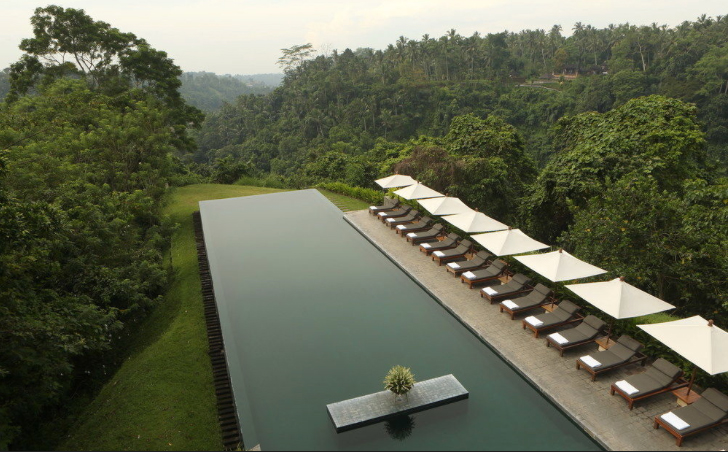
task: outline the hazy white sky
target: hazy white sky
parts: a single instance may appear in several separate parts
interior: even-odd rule
[[[361,47],[384,48],[401,36],[418,40],[425,33],[437,38],[453,27],[462,35],[469,36],[478,31],[482,34],[540,28],[548,29],[555,24],[563,25],[565,35],[570,34],[573,24],[579,21],[599,27],[614,23],[650,24],[654,22],[674,26],[685,20],[693,20],[703,13],[712,16],[728,14],[728,3],[724,0],[388,0],[64,0],[41,2],[37,0],[0,0],[0,70],[20,58],[19,41],[32,35],[29,19],[36,7],[50,4],[83,9],[96,20],[102,20],[125,32],[131,32],[145,39],[157,49],[166,51],[184,71],[207,71],[219,73],[242,74],[281,72],[276,64],[281,48],[311,42],[318,48],[340,49]]]

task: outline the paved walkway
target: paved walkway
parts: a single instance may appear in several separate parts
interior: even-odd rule
[[[669,393],[638,402],[632,412],[628,409],[626,401],[617,395],[610,396],[609,389],[612,383],[643,370],[638,364],[600,376],[596,382],[591,382],[588,372],[575,370],[576,358],[596,350],[596,344],[567,351],[561,359],[557,351],[546,348],[544,339],[536,339],[521,327],[521,321],[511,321],[508,315],[499,313],[498,305],[492,306],[481,299],[476,289],[470,290],[443,267],[439,267],[405,240],[364,211],[345,213],[345,219],[371,241],[437,299],[442,305],[515,368],[548,398],[563,410],[589,434],[606,448],[612,450],[724,450],[728,445],[728,427],[716,429],[686,439],[682,448],[676,448],[674,437],[665,431],[652,429],[654,417],[676,408],[676,398]]]

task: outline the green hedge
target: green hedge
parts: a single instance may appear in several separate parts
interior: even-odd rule
[[[381,205],[383,202],[384,192],[372,189],[359,187],[355,187],[339,182],[332,182],[330,183],[319,183],[316,187],[346,196],[364,201],[373,205]]]

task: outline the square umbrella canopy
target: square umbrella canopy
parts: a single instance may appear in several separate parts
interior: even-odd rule
[[[699,316],[665,323],[645,325],[637,325],[643,330],[709,374],[716,375],[728,372],[728,333]]]
[[[566,285],[565,287],[615,319],[624,319],[643,316],[674,309],[674,306],[635,287],[625,282],[623,278],[618,278],[611,281],[603,282]]]
[[[404,187],[412,185],[416,183],[414,179],[409,176],[396,174],[391,176],[381,179],[374,181],[384,189]]]
[[[514,257],[519,261],[541,275],[554,282],[575,280],[607,273],[607,271],[592,265],[573,256],[563,250],[541,254]]]
[[[415,200],[419,199],[434,198],[442,197],[446,196],[418,182],[414,184],[394,192],[394,194],[408,200]]]
[[[439,198],[427,199],[418,202],[420,205],[433,215],[441,216],[446,215],[452,215],[469,212],[469,211],[473,210],[469,207],[458,198],[450,197],[443,197]]]
[[[519,229],[509,229],[509,230],[473,235],[471,238],[481,244],[492,253],[497,256],[504,256],[527,253],[550,247],[549,245],[539,242],[529,237]]]
[[[482,213],[475,210],[469,212],[442,217],[447,221],[454,226],[468,233],[479,233],[490,232],[508,229],[508,226]]]

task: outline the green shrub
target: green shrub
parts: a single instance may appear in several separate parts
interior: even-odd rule
[[[373,205],[381,205],[383,202],[383,193],[380,191],[372,189],[360,187],[355,187],[339,182],[333,182],[329,183],[319,183],[316,187],[346,196],[364,201]]]
[[[406,368],[402,366],[395,366],[387,374],[384,381],[384,388],[399,396],[407,394],[413,387],[416,382],[414,376],[409,368]]]

